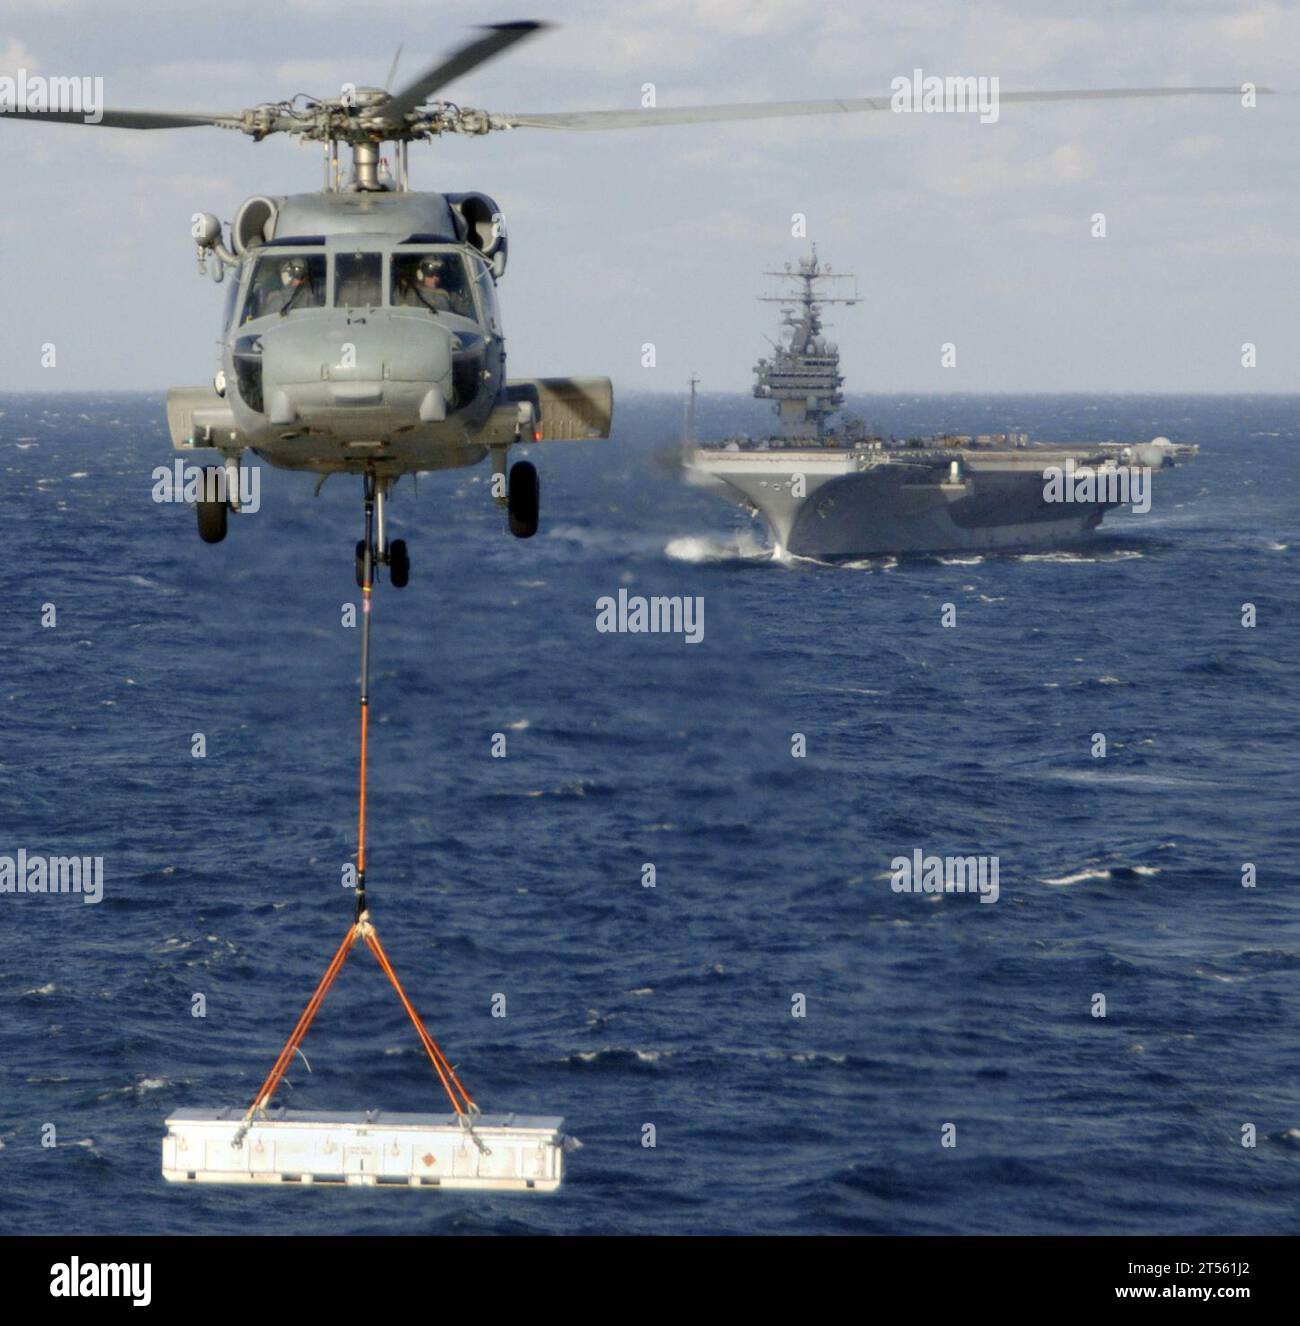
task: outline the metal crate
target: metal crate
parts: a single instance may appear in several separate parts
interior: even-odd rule
[[[220,1111],[180,1110],[166,1120],[168,1131],[162,1142],[162,1173],[167,1181],[222,1184],[343,1185],[375,1187],[553,1192],[563,1179],[565,1143],[562,1118],[490,1114],[475,1117],[472,1132],[454,1116],[383,1112],[269,1111],[249,1127],[236,1147],[245,1111],[229,1108]]]

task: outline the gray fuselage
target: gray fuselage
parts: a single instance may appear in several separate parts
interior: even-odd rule
[[[492,270],[475,247],[462,239],[452,208],[441,194],[379,193],[307,194],[274,200],[274,237],[245,248],[228,302],[221,360],[233,420],[246,444],[277,467],[318,471],[438,469],[477,463],[486,453],[479,435],[502,394],[505,352]],[[443,292],[423,303],[404,275],[427,257],[455,278],[454,304]],[[295,259],[308,269],[310,278],[279,288],[276,278]]]

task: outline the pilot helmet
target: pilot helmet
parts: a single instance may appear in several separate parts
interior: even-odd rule
[[[426,257],[421,259],[418,265],[418,274],[420,279],[424,281],[434,277],[441,279],[443,272],[443,264],[441,259],[430,257]]]
[[[291,258],[283,264],[280,274],[280,278],[283,285],[287,285],[305,280],[308,274],[307,263],[301,258]]]

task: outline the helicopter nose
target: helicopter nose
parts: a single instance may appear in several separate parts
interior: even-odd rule
[[[381,312],[372,312],[364,318],[346,315],[324,319],[289,319],[262,334],[263,399],[269,423],[284,427],[304,425],[314,429],[355,431],[359,424],[354,411],[365,419],[365,431],[379,434],[419,422],[428,423],[445,418],[452,395],[453,338],[447,328],[433,320],[395,319]]]

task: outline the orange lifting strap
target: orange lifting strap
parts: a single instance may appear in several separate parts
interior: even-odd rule
[[[478,1108],[427,1029],[405,992],[366,912],[361,918],[350,928],[249,1110],[244,1122],[251,1123],[256,1113],[264,1110],[275,1092],[334,981],[339,974],[354,944],[363,939],[374,954],[381,968],[389,979],[413,1024],[457,1115],[462,1117],[479,1113]]]

